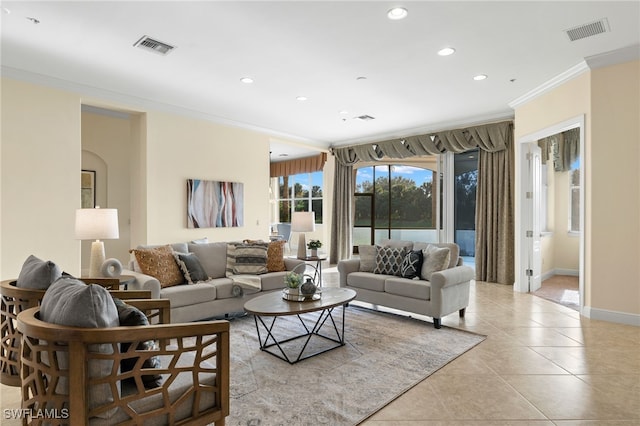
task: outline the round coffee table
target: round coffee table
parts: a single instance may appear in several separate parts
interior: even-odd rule
[[[281,291],[273,292],[258,296],[246,302],[244,306],[245,311],[254,315],[260,349],[292,364],[339,347],[345,345],[344,332],[346,305],[356,297],[356,292],[350,289],[340,288],[324,288],[320,299],[316,300],[297,302],[284,300]],[[276,321],[279,317],[296,315],[306,332],[279,341],[273,332]],[[304,354],[310,339],[315,336],[337,343],[312,353]],[[282,345],[286,343],[298,339],[306,339],[302,347],[298,353],[291,357],[286,352]],[[306,324],[301,315],[315,312],[320,313],[311,327]],[[338,307],[342,307],[342,321],[336,321],[333,315],[333,310]],[[331,336],[319,333],[324,326],[333,328]],[[266,334],[262,337],[261,330]]]

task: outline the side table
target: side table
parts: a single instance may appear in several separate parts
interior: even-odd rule
[[[124,290],[128,290],[128,284],[135,282],[135,277],[130,275],[120,275],[120,276],[111,278],[109,277],[82,277],[79,279],[88,284],[98,284],[104,287],[108,290],[119,290],[120,286],[124,288]]]
[[[314,273],[313,278],[315,283],[317,283],[318,287],[322,287],[322,261],[327,260],[327,255],[320,255],[316,256],[295,257],[296,259],[306,261],[310,267],[314,269]],[[312,263],[315,262],[315,265]]]

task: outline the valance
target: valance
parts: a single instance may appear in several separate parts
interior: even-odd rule
[[[321,153],[315,156],[289,160],[280,162],[270,162],[270,177],[274,177],[294,175],[304,173],[309,173],[323,170],[327,157],[327,153]]]
[[[378,161],[384,158],[406,158],[416,156],[436,155],[448,152],[461,153],[477,147],[488,152],[497,152],[506,149],[513,139],[513,121],[504,122],[494,123],[467,128],[451,130],[422,135],[412,136],[404,138],[334,149],[333,151],[337,160],[346,165],[361,161]]]

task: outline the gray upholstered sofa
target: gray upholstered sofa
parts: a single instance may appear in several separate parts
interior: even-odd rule
[[[449,263],[445,265],[445,269],[430,273],[428,282],[421,276],[413,278],[405,278],[401,276],[374,272],[370,267],[364,268],[362,264],[371,262],[372,258],[364,259],[371,247],[384,247],[403,248],[407,254],[411,250],[424,252],[427,248],[427,243],[393,240],[385,240],[378,246],[360,246],[360,257],[339,261],[338,266],[341,287],[350,288],[358,292],[355,300],[432,317],[435,328],[441,328],[441,318],[456,311],[463,317],[469,301],[470,282],[474,277],[474,272],[471,267],[463,265],[459,253],[459,247],[453,243],[430,244],[435,247],[449,249]]]
[[[153,298],[169,299],[171,304],[171,323],[179,323],[221,317],[229,313],[243,312],[244,303],[251,298],[263,292],[280,290],[285,287],[284,278],[285,274],[304,262],[296,259],[283,258],[286,270],[278,272],[269,272],[249,277],[244,276],[239,278],[254,278],[252,285],[244,285],[235,278],[227,275],[227,252],[228,242],[214,242],[201,244],[189,243],[176,243],[170,245],[176,253],[195,253],[209,279],[205,281],[191,284],[184,283],[170,286],[162,286],[158,279],[142,273],[136,262],[132,260],[128,270],[124,270],[122,274],[135,276],[136,280],[127,287],[131,290],[150,290]],[[142,246],[141,248],[151,248],[159,246]],[[252,286],[257,283],[258,289]],[[299,267],[296,271],[301,272]]]

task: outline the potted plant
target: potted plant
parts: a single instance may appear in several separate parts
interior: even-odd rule
[[[322,243],[318,240],[311,239],[307,244],[307,248],[311,250],[311,256],[316,258],[318,254],[317,250],[322,247]]]
[[[302,275],[292,271],[292,272],[287,273],[284,278],[284,281],[287,287],[291,289],[297,289],[302,283],[303,277]]]

